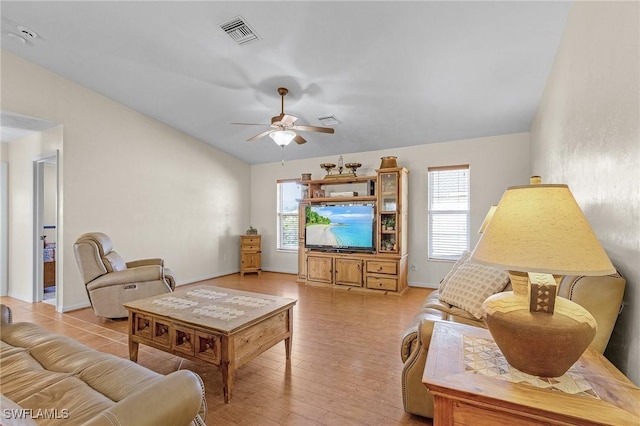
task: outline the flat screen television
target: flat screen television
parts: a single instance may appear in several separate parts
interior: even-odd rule
[[[375,229],[374,225],[375,219],[375,207],[373,203],[364,203],[362,204],[339,204],[311,205],[306,207],[305,224],[305,247],[313,249],[328,251],[357,252],[375,252]]]

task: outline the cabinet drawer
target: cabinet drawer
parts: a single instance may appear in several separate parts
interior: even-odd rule
[[[195,344],[195,355],[196,357],[212,363],[215,365],[220,365],[221,355],[220,336],[206,333],[196,330],[195,335],[196,340]]]
[[[261,241],[261,237],[247,237],[243,236],[241,240],[241,241],[243,248],[247,246],[258,246],[259,248]]]
[[[373,276],[367,276],[367,288],[372,289],[387,290],[392,291],[396,291],[397,287],[397,279],[393,278]]]
[[[137,313],[133,313],[133,323],[132,325],[133,329],[132,331],[134,335],[150,340],[151,340],[152,336],[152,317],[144,315]]]
[[[258,245],[243,245],[241,249],[244,252],[259,252],[260,250],[260,246]]]
[[[395,275],[398,273],[398,263],[393,261],[367,261],[367,273],[375,273]]]
[[[195,337],[195,333],[193,329],[191,329],[179,326],[175,326],[174,333],[173,347],[174,351],[182,352],[188,354],[192,356],[194,355]]]
[[[153,333],[152,340],[156,343],[165,347],[170,348],[171,344],[171,328],[167,321],[153,319]]]

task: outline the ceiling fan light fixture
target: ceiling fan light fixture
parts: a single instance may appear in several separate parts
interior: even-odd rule
[[[269,135],[275,142],[278,145],[282,147],[286,146],[296,137],[296,133],[290,130],[280,130],[270,133]]]

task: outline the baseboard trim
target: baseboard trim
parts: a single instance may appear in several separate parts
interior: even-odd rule
[[[408,286],[411,287],[425,288],[432,289],[436,289],[440,286],[437,284],[430,283],[414,282],[408,282]]]
[[[234,269],[236,270],[231,270],[208,275],[200,277],[194,278],[184,281],[176,281],[176,287],[196,283],[198,282],[233,274],[239,273],[239,269]]]
[[[90,302],[83,302],[85,303],[80,303],[72,305],[67,306],[63,306],[59,312],[65,313],[68,312],[80,309],[83,309],[91,306]]]

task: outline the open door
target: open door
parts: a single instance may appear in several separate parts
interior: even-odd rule
[[[42,301],[52,304],[57,307],[57,285],[58,277],[57,258],[58,222],[57,214],[58,208],[58,165],[57,152],[40,156],[34,160],[34,253],[34,274],[36,302]]]

